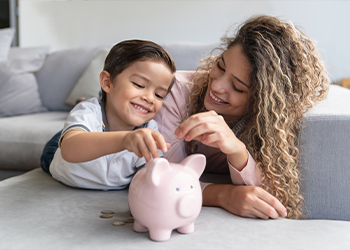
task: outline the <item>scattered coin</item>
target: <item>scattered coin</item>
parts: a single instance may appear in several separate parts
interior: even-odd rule
[[[123,221],[115,221],[111,224],[115,226],[120,226],[125,225],[125,222]]]
[[[113,216],[113,214],[101,214],[100,217],[103,218],[112,218]]]
[[[104,214],[114,214],[114,211],[110,210],[102,210],[101,213]]]
[[[134,221],[134,219],[132,218],[127,219],[123,220],[125,223],[133,223]]]

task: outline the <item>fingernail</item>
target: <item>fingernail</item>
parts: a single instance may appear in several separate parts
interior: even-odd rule
[[[286,217],[287,216],[287,212],[286,210],[283,216]]]
[[[167,148],[165,146],[162,151],[164,152],[162,153],[166,153],[167,152]]]
[[[189,141],[190,137],[188,136],[186,136],[185,139],[187,141]]]
[[[183,136],[181,132],[178,132],[177,134],[178,138],[182,138]]]

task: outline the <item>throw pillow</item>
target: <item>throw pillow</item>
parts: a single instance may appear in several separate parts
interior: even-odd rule
[[[19,49],[15,54],[10,52],[8,60],[0,62],[0,117],[26,114],[47,111],[47,110],[42,104],[38,90],[38,86],[34,72],[38,71],[42,66],[48,53],[48,48],[31,48],[33,49],[26,48],[22,54]]]
[[[0,61],[8,60],[7,59],[9,50],[13,39],[15,30],[12,28],[6,28],[4,29],[0,29]]]
[[[65,102],[67,104],[71,106],[75,105],[77,100],[83,97],[88,98],[94,97],[98,97],[100,89],[101,89],[99,81],[99,76],[104,66],[104,62],[110,50],[102,49],[97,54],[92,60],[70,93]]]

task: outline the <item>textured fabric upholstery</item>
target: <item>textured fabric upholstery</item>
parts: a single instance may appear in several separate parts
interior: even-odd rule
[[[350,222],[340,221],[310,220],[290,220],[286,219],[268,220],[251,219],[235,216],[220,208],[212,207],[203,207],[195,223],[195,231],[191,234],[183,235],[173,231],[170,239],[165,242],[155,242],[149,239],[149,233],[137,233],[133,231],[133,223],[122,226],[114,226],[110,223],[115,221],[130,218],[127,197],[127,190],[117,191],[95,191],[69,188],[59,183],[41,169],[37,169],[20,176],[15,177],[0,182],[0,223],[0,249],[7,249],[143,249],[244,249],[275,250],[316,249],[350,249]],[[114,211],[114,217],[109,219],[100,218],[101,211],[106,209]]]
[[[309,219],[327,219],[350,220],[350,197],[349,193],[350,183],[350,156],[349,152],[350,148],[350,90],[338,86],[332,85],[327,98],[304,115],[300,137],[300,160],[302,183],[302,192],[305,197],[305,212],[309,212]]]
[[[44,66],[36,74],[40,94],[43,105],[50,111],[68,111],[72,107],[64,103],[66,99],[84,71],[96,54],[101,48],[95,47],[97,48],[83,48],[60,51],[55,52],[47,56]]]
[[[45,144],[50,140],[53,135],[62,129],[65,120],[69,112],[43,112],[45,113],[40,113],[21,116],[5,117],[0,119],[0,164],[1,169],[26,171],[40,167],[40,158]]]

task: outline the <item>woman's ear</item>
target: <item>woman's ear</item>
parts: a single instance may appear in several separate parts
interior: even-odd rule
[[[110,91],[111,85],[112,84],[110,79],[110,75],[107,71],[103,70],[100,74],[100,84],[102,89],[107,93],[111,92]]]

